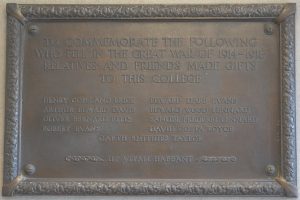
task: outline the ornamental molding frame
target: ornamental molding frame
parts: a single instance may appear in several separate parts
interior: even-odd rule
[[[296,4],[256,4],[234,5],[230,4],[216,5],[51,5],[7,4],[7,25],[6,90],[4,156],[4,166],[3,187],[2,191],[4,196],[23,195],[245,195],[274,196],[297,196],[296,128],[295,65],[295,14]],[[21,89],[23,60],[22,55],[22,42],[21,37],[25,24],[31,21],[43,19],[52,20],[63,19],[67,20],[88,19],[185,19],[205,19],[226,20],[230,19],[247,20],[269,20],[279,24],[280,28],[281,110],[281,164],[278,176],[265,181],[252,179],[248,180],[181,180],[155,180],[151,181],[131,180],[104,180],[98,179],[94,180],[38,179],[31,179],[25,176],[21,170],[19,164],[20,150],[19,152],[20,143],[22,99]]]

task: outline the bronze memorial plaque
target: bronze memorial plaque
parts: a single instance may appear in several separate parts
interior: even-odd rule
[[[7,4],[7,47],[6,116],[3,195],[139,195],[244,195],[297,196],[296,176],[295,105],[294,19],[295,4],[242,5],[27,5]]]

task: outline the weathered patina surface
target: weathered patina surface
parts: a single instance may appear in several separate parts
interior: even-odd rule
[[[4,187],[4,195],[23,194],[172,194],[210,195],[296,195],[295,107],[294,50],[294,4],[250,5],[145,6],[141,5],[76,6],[56,5],[22,5],[8,4],[7,92]]]

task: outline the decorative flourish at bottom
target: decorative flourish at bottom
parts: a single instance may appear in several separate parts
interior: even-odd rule
[[[46,195],[283,195],[284,192],[281,186],[277,183],[273,181],[268,182],[258,181],[241,181],[237,182],[231,181],[203,181],[199,182],[193,181],[187,181],[187,182],[171,180],[172,181],[158,181],[150,182],[126,181],[122,182],[106,181],[101,182],[95,181],[89,181],[75,182],[69,181],[59,182],[61,181],[53,182],[41,182],[25,180],[18,185],[13,192],[15,194],[37,195],[41,194]]]

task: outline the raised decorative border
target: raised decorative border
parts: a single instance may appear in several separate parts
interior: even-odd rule
[[[295,78],[295,4],[273,4],[219,5],[51,5],[7,4],[7,49],[6,102],[4,165],[4,183],[2,192],[4,196],[21,195],[143,195],[247,195],[297,196],[296,149],[296,139]],[[56,179],[31,179],[23,176],[19,166],[19,161],[21,96],[22,56],[22,45],[21,36],[25,23],[32,20],[47,19],[65,19],[69,20],[84,19],[142,19],[146,18],[155,19],[193,19],[197,18],[214,19],[271,20],[280,24],[281,85],[281,154],[282,160],[279,175],[275,178],[268,181],[254,180],[171,180],[129,180],[98,180],[93,181]]]

